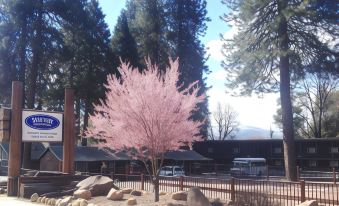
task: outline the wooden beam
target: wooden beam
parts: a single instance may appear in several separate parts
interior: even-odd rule
[[[9,145],[9,151],[8,174],[8,186],[7,184],[8,192],[8,196],[16,196],[18,189],[18,177],[20,176],[21,160],[21,154],[22,132],[22,118],[23,96],[23,83],[15,80],[12,84],[12,98],[11,102],[12,106],[11,119],[11,135]]]
[[[74,114],[74,90],[66,87],[65,92],[65,96],[64,117],[64,130],[63,151],[63,159],[62,164],[63,162],[62,172],[70,174],[74,174],[74,146],[75,142],[74,140],[75,130],[74,119],[75,121]]]

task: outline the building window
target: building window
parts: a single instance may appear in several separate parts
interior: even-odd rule
[[[313,160],[310,160],[309,162],[309,166],[312,167],[316,167],[317,165],[317,161]]]
[[[330,167],[339,167],[339,161],[335,160],[331,160],[333,161],[330,161]]]
[[[308,147],[307,149],[307,153],[311,153],[310,154],[316,153],[316,147]]]
[[[208,148],[208,153],[213,153],[213,148],[208,147],[210,148]]]
[[[281,147],[278,147],[274,148],[274,153],[277,154],[281,154],[282,152],[282,148]]]
[[[234,147],[236,148],[233,148],[233,152],[234,154],[238,154],[240,152],[238,147]]]
[[[331,153],[339,153],[339,147],[331,147]]]
[[[275,163],[274,161],[275,166],[282,166],[283,164],[282,160],[275,160]]]

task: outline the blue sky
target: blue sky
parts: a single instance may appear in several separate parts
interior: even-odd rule
[[[256,96],[248,97],[234,97],[229,94],[226,94],[225,89],[225,77],[226,73],[223,68],[221,68],[220,64],[222,60],[222,56],[220,51],[222,43],[220,40],[220,34],[227,38],[231,38],[236,33],[237,29],[234,27],[230,27],[219,18],[226,10],[226,6],[222,5],[220,0],[207,0],[207,7],[208,15],[211,19],[211,21],[207,23],[208,28],[205,36],[200,39],[205,44],[207,52],[210,56],[207,62],[207,64],[212,72],[207,79],[207,84],[212,87],[208,92],[210,106],[209,107],[211,112],[214,111],[218,102],[225,104],[230,104],[238,113],[238,118],[242,128],[251,127],[256,127],[265,129],[269,129],[271,125],[273,129],[277,129],[273,122],[272,114],[275,114],[277,108],[276,101],[278,97],[278,94],[268,94],[260,98]],[[114,27],[121,10],[125,7],[125,0],[99,0],[99,3],[102,8],[103,12],[106,16],[105,19],[112,33]]]

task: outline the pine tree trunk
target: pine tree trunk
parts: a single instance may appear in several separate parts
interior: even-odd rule
[[[284,157],[285,163],[285,167],[286,177],[288,180],[295,181],[297,180],[296,169],[296,164],[295,147],[294,136],[293,115],[290,90],[290,77],[289,64],[288,45],[289,41],[287,27],[287,21],[282,12],[287,6],[287,0],[279,0],[278,3],[278,11],[281,18],[279,24],[279,28],[278,32],[280,44],[279,46],[280,54],[279,69],[280,67],[280,93],[282,114],[283,132]]]
[[[33,55],[32,66],[31,70],[29,74],[28,84],[27,99],[27,108],[32,109],[34,108],[36,92],[37,80],[39,67],[41,62],[42,52],[42,12],[43,2],[44,1],[40,0],[38,7],[37,5],[38,10],[36,22],[35,23],[34,28],[36,32],[35,37],[33,41],[32,47]],[[23,163],[22,163],[24,168],[31,168],[31,143],[27,142],[24,145],[23,159]]]

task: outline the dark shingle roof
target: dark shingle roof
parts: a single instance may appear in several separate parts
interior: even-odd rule
[[[107,149],[100,149],[96,147],[84,147],[80,146],[82,147],[75,147],[74,150],[74,161],[79,162],[103,161],[124,160],[128,160],[132,159],[130,158],[126,155],[122,153],[118,153],[114,154],[107,151]],[[41,158],[48,150],[52,152],[55,156],[55,157],[61,161],[63,158],[63,147],[61,146],[51,146],[39,157]]]
[[[165,153],[164,158],[167,159],[177,160],[184,161],[198,161],[213,160],[209,158],[207,158],[192,150],[179,150],[177,151],[170,151]]]
[[[38,142],[33,142],[31,148],[31,156],[32,160],[38,160],[41,155],[46,149],[44,145],[42,143]],[[9,153],[9,142],[1,142],[0,145],[5,151],[8,155]]]

